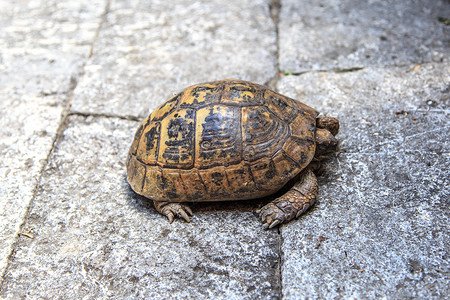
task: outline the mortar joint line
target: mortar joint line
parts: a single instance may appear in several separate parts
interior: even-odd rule
[[[81,112],[77,111],[71,111],[67,114],[70,116],[92,117],[105,118],[114,118],[123,120],[134,121],[140,121],[143,119],[139,117],[132,115],[122,115],[103,113]]]
[[[101,16],[100,22],[95,33],[87,58],[91,58],[93,54],[94,50],[95,42],[97,39],[104,24],[105,22],[106,24],[107,15],[109,14],[111,5],[111,0],[105,0],[105,7],[103,12]]]
[[[275,35],[275,72],[274,76],[270,79],[267,85],[272,89],[275,90],[280,76],[280,66],[279,62],[280,58],[280,51],[279,28],[279,17],[281,6],[280,0],[271,0],[269,6],[269,11],[272,21],[274,25]],[[283,297],[282,276],[282,268],[284,261],[282,249],[283,239],[281,229],[277,228],[278,239],[277,248],[276,250],[278,254],[278,263],[275,276],[276,280],[276,288],[279,292],[280,299],[284,298]]]
[[[271,0],[269,4],[269,13],[271,18],[274,25],[275,41],[275,72],[274,76],[272,76],[271,80],[270,78],[267,84],[271,89],[275,90],[276,88],[277,83],[279,79],[280,68],[279,67],[279,54],[280,50],[279,41],[279,14],[281,6],[280,0]]]

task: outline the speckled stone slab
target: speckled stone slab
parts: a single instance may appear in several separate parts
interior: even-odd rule
[[[86,67],[84,76],[77,88],[72,105],[72,112],[136,116],[143,117],[173,95],[189,85],[207,81],[229,78],[234,78],[254,81],[262,84],[267,83],[276,73],[276,40],[275,27],[269,14],[269,0],[247,1],[230,0],[198,1],[181,0],[173,1],[158,0],[149,2],[143,1],[116,1],[112,3],[106,20],[96,42],[91,59]]]
[[[367,66],[394,65],[399,65],[411,63],[448,61],[450,54],[450,28],[442,21],[450,15],[450,6],[447,0],[437,0],[433,1],[423,0],[378,0],[374,1],[342,0],[312,1],[306,0],[280,0],[281,6],[279,21],[279,62],[281,71],[298,73],[310,70],[349,69]]]
[[[232,210],[232,203],[226,204],[219,211],[194,209],[195,214],[190,224],[178,219],[171,224],[145,200],[132,192],[125,178],[125,160],[136,122],[117,119],[82,117],[70,117],[62,140],[57,146],[43,175],[41,186],[26,224],[34,238],[22,237],[6,277],[7,282],[3,295],[9,298],[111,298],[115,299],[134,298],[154,299],[159,298],[228,298],[253,299],[261,297],[267,299],[279,297],[278,264],[279,237],[277,231],[264,231],[255,213],[250,210]]]
[[[45,163],[52,145],[72,88],[76,81],[88,54],[99,23],[104,3],[100,1],[21,1],[19,6],[15,1],[1,1],[0,6],[0,109],[1,113],[0,124],[0,275],[4,272],[7,262],[27,209],[32,200],[41,169]]]
[[[341,120],[341,131],[337,137],[341,141],[340,154],[327,162],[319,181],[319,202],[303,217],[282,227],[282,272],[283,294],[286,299],[313,298],[401,298],[444,299],[449,293],[449,274],[450,214],[448,209],[450,178],[449,101],[450,63],[432,64],[387,68],[366,68],[359,71],[343,73],[329,72],[310,72],[300,76],[284,76],[278,83],[279,90],[305,102]]]

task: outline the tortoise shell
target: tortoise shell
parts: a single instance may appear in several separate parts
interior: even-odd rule
[[[318,114],[313,108],[254,83],[238,80],[222,80],[190,86],[174,96],[160,106],[147,117],[137,130],[128,155],[127,164],[127,180],[135,192],[156,201],[186,202],[254,199],[272,194],[281,188],[308,165],[314,157],[315,143],[316,118]]]

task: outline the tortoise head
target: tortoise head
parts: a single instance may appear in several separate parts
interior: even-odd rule
[[[338,132],[339,128],[339,122],[337,119],[330,117],[318,117],[316,120],[316,136],[315,134],[316,145],[315,160],[321,160],[327,157],[331,154],[337,152],[338,146],[338,142],[335,136]]]

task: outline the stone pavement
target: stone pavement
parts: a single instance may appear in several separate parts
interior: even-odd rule
[[[450,275],[449,201],[450,195],[450,114],[450,2],[446,0],[390,0],[376,1],[340,0],[316,1],[301,0],[123,1],[102,0],[58,1],[1,1],[0,6],[0,154],[0,266],[2,299],[95,299],[154,298],[225,299],[374,298],[401,299],[405,298],[448,299]],[[341,121],[340,154],[328,160],[319,179],[320,192],[316,205],[299,219],[274,230],[263,230],[254,210],[262,201],[193,204],[194,216],[189,224],[179,220],[170,225],[145,199],[133,193],[126,182],[124,161],[138,122],[172,94],[193,83],[226,78],[238,78],[268,85],[280,92],[300,100]]]

